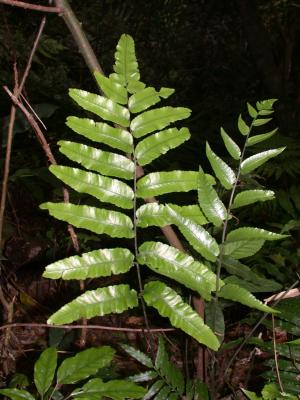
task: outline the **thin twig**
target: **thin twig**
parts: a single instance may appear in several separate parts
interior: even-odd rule
[[[3,86],[3,88],[10,97],[13,102],[23,113],[36,134],[39,141],[49,161],[53,165],[57,164],[49,145],[45,138],[45,137],[38,124],[33,116],[19,100],[7,87],[8,86]],[[68,228],[74,248],[79,253],[79,246],[76,234],[73,227],[69,224]],[[67,189],[63,188],[64,201],[69,203],[69,193]]]
[[[7,324],[0,326],[0,331],[8,329],[22,327],[26,327],[30,328],[39,327],[51,329],[55,328],[56,329],[65,329],[69,330],[74,329],[81,329],[85,328],[88,329],[108,331],[129,332],[143,333],[148,329],[144,328],[136,328],[114,327],[98,325],[84,325],[80,324],[72,325],[50,325],[43,323],[10,323],[12,324]],[[174,328],[152,328],[149,330],[153,333],[168,332],[173,332],[177,330]]]
[[[15,0],[0,0],[0,3],[21,8],[26,9],[43,12],[53,13],[57,13],[59,14],[61,13],[61,9],[58,7],[51,7],[33,4],[19,1]]]
[[[288,291],[289,292],[284,291],[284,292],[277,293],[263,300],[267,304],[270,302],[275,301],[279,298],[284,299],[298,297],[300,296],[300,288],[295,288]]]
[[[274,357],[276,372],[277,377],[281,392],[282,392],[283,394],[284,390],[281,379],[279,370],[278,361],[277,350],[276,346],[276,342],[275,325],[274,316],[272,313],[271,319],[272,317],[272,321],[273,341],[273,345]]]
[[[32,115],[13,93],[9,90],[7,86],[3,86],[3,88],[10,97],[13,102],[23,113],[27,119],[29,123],[34,130],[41,144],[44,151],[45,152],[50,163],[56,165],[56,161],[51,151],[50,147],[43,134],[38,124]]]
[[[13,132],[16,114],[16,109],[14,105],[12,105],[10,113],[8,133],[7,140],[6,153],[2,186],[1,200],[0,209],[0,249],[2,246],[2,239],[4,223],[4,216],[6,204],[7,190],[9,176],[10,166],[11,153],[13,137]],[[21,93],[23,89],[31,67],[33,58],[39,43],[45,25],[46,19],[44,16],[42,19],[37,33],[27,62],[20,84],[18,84],[18,76],[15,63],[14,66],[14,75],[15,79],[14,94],[17,99]]]

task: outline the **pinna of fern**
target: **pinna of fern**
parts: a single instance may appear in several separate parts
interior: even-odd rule
[[[96,278],[128,272],[134,264],[138,271],[146,266],[156,273],[158,278],[139,288],[139,293],[128,284],[108,286],[85,292],[53,314],[47,322],[51,324],[70,323],[81,318],[90,318],[111,313],[120,313],[138,305],[140,295],[147,305],[156,308],[161,315],[169,318],[171,324],[216,351],[220,345],[218,338],[193,309],[175,290],[159,279],[161,275],[177,282],[194,291],[206,300],[210,301],[214,292],[219,297],[234,300],[263,311],[275,311],[262,303],[244,288],[220,279],[221,267],[232,260],[236,261],[249,256],[258,251],[266,240],[277,240],[285,236],[251,227],[235,229],[227,234],[228,221],[233,209],[258,201],[265,201],[273,196],[267,191],[252,191],[236,193],[237,182],[241,175],[250,173],[269,159],[280,153],[283,149],[270,150],[245,159],[245,150],[254,140],[265,140],[251,135],[254,127],[266,123],[269,118],[262,117],[272,112],[272,100],[257,103],[257,110],[249,105],[249,113],[253,120],[250,127],[239,117],[239,130],[245,137],[245,146],[241,151],[225,131],[221,129],[221,136],[230,155],[237,164],[236,172],[215,154],[208,144],[206,150],[214,175],[204,173],[202,169],[191,171],[180,170],[152,172],[138,179],[137,168],[148,164],[170,150],[176,148],[190,138],[189,130],[185,127],[177,128],[171,124],[189,117],[191,110],[181,107],[154,107],[162,100],[167,98],[173,93],[172,89],[162,88],[158,91],[152,87],[148,87],[141,81],[132,37],[122,34],[115,55],[114,72],[108,77],[95,73],[99,86],[106,97],[76,89],[70,89],[70,97],[86,111],[100,117],[101,121],[71,116],[67,118],[67,126],[79,135],[95,143],[97,147],[71,141],[59,141],[60,151],[73,162],[79,164],[80,168],[57,165],[50,167],[51,172],[64,183],[78,192],[91,195],[100,202],[98,207],[61,203],[43,203],[40,208],[48,210],[53,217],[98,234],[105,234],[115,238],[132,239],[134,251],[124,248],[105,248],[66,258],[48,265],[43,276],[52,279],[81,279]],[[139,244],[138,229],[153,226],[163,226],[174,223],[189,244],[200,255],[197,259],[167,244],[157,241],[149,241]],[[169,193],[198,191],[199,204],[185,205],[150,203],[138,206],[138,200]],[[225,207],[214,188],[217,179],[226,190],[231,191],[229,206]],[[210,225],[223,227],[222,239],[219,244],[209,231]],[[100,150],[101,144],[111,147],[114,151]],[[217,263],[217,275],[210,268],[211,263]]]

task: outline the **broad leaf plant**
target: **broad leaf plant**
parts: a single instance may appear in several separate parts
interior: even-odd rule
[[[35,362],[33,378],[35,389],[33,389],[34,395],[24,388],[27,387],[32,388],[27,377],[23,374],[19,374],[19,382],[15,382],[16,386],[21,386],[21,389],[14,387],[0,389],[0,395],[13,400],[34,400],[38,398],[42,400],[67,399],[98,400],[104,397],[116,400],[135,399],[142,398],[147,391],[142,387],[129,380],[117,379],[103,381],[97,374],[101,373],[102,368],[109,366],[113,360],[115,350],[109,346],[103,346],[101,347],[92,347],[78,353],[74,356],[66,358],[58,366],[58,352],[56,348],[50,347],[43,351],[37,361]]]
[[[114,71],[108,78],[96,72],[95,77],[103,96],[78,89],[70,89],[70,97],[89,114],[95,114],[95,119],[69,116],[66,123],[78,136],[78,141],[58,141],[60,152],[79,167],[52,165],[49,170],[65,184],[77,191],[92,196],[99,202],[98,206],[48,202],[41,205],[41,209],[48,210],[53,217],[94,233],[132,240],[132,247],[105,248],[66,258],[48,265],[43,276],[51,279],[82,280],[126,273],[134,266],[138,272],[139,292],[126,283],[109,286],[87,291],[55,312],[48,320],[49,324],[67,324],[82,318],[88,318],[114,313],[120,313],[138,306],[140,301],[154,308],[173,325],[203,344],[214,350],[219,349],[220,341],[215,333],[217,321],[211,321],[210,328],[175,289],[167,285],[165,277],[182,285],[199,295],[205,300],[216,305],[219,298],[235,301],[265,312],[275,312],[255,297],[243,283],[261,279],[263,283],[268,280],[259,277],[240,261],[258,252],[266,241],[282,239],[286,236],[255,227],[237,227],[235,215],[237,209],[254,203],[273,199],[274,192],[263,189],[244,189],[240,182],[265,162],[281,153],[285,148],[272,149],[247,156],[248,148],[271,137],[276,131],[254,134],[255,128],[267,124],[272,118],[274,99],[257,102],[256,107],[249,105],[247,120],[240,115],[238,122],[238,129],[244,142],[241,147],[221,128],[220,136],[231,160],[230,166],[216,154],[207,142],[206,155],[211,166],[211,174],[205,173],[201,167],[193,171],[180,170],[152,172],[140,177],[140,168],[148,165],[154,160],[182,144],[191,137],[187,127],[176,128],[173,124],[189,117],[191,112],[188,108],[167,106],[155,107],[159,102],[167,98],[173,93],[173,89],[148,87],[141,81],[133,40],[129,35],[121,35],[115,55]],[[168,244],[154,240],[141,243],[140,229],[152,226],[162,227],[169,224],[175,225],[191,247],[194,257]],[[178,192],[198,192],[198,204],[179,205],[153,201],[153,197]],[[141,277],[141,268],[148,268],[155,273],[156,279],[143,284]],[[216,188],[221,187],[225,193],[221,199]],[[80,137],[90,140],[90,144],[80,143]],[[103,144],[110,147],[111,151],[100,149]],[[228,277],[221,279],[225,269]],[[227,204],[222,199],[228,199]]]

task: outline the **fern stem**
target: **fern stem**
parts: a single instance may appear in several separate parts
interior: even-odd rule
[[[139,297],[142,309],[145,324],[146,328],[149,338],[150,350],[153,361],[154,361],[155,357],[154,349],[153,336],[151,331],[148,317],[144,300],[142,294],[144,289],[142,280],[141,275],[140,266],[137,260],[138,254],[138,248],[137,225],[137,218],[136,214],[137,206],[137,198],[136,194],[137,188],[137,180],[138,166],[134,151],[134,142],[133,145],[133,149],[132,153],[133,155],[134,169],[133,192],[134,190],[133,207],[133,219],[134,241],[135,264],[136,268],[140,296]],[[146,334],[145,337],[146,339]]]
[[[216,279],[216,302],[218,302],[218,294],[220,290],[220,279],[223,261],[224,251],[224,245],[226,237],[228,225],[229,217],[234,197],[241,172],[241,165],[244,159],[246,148],[247,141],[252,131],[254,125],[253,124],[257,117],[255,117],[252,122],[249,128],[249,132],[247,133],[242,151],[240,158],[238,167],[237,169],[236,178],[233,186],[231,192],[228,205],[227,210],[226,218],[224,222],[221,241],[220,248],[220,253],[218,257]],[[214,323],[215,326],[215,320]]]

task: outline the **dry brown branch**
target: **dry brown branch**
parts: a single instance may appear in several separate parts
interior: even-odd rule
[[[15,0],[0,0],[0,3],[21,8],[26,9],[43,12],[54,13],[61,13],[61,9],[58,7],[52,7],[39,5],[23,2]]]
[[[300,296],[300,288],[296,288],[286,291],[280,292],[269,297],[263,300],[267,304],[271,302],[275,301],[279,299],[284,299],[298,297]]]
[[[3,88],[10,97],[14,104],[22,111],[30,125],[34,131],[48,159],[51,164],[55,165],[57,164],[49,145],[43,133],[38,124],[33,116],[19,100],[5,85]],[[68,231],[69,231],[74,248],[79,253],[79,246],[76,234],[72,225],[68,225]],[[63,188],[64,201],[69,203],[69,194],[67,189]]]
[[[6,324],[0,327],[0,331],[3,330],[21,327],[31,327],[29,328],[37,327],[41,327],[50,329],[54,328],[71,330],[72,329],[86,329],[103,330],[110,331],[127,332],[131,332],[142,333],[146,331],[146,328],[136,328],[114,327],[98,325],[84,325],[80,324],[72,325],[52,325],[41,323],[13,323],[11,324]],[[177,330],[174,328],[152,328],[149,330],[153,333],[168,332],[173,332]]]

